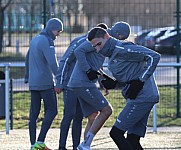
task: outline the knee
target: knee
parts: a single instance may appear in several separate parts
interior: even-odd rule
[[[130,143],[125,139],[124,135],[125,131],[121,130],[114,126],[113,127],[110,132],[110,135],[113,140],[117,146],[118,146],[119,150],[133,150],[132,144],[131,146]]]
[[[111,135],[109,136],[113,139],[117,139],[119,137],[123,137],[124,139],[124,135],[125,131],[121,130],[114,126],[113,126],[109,134]]]
[[[95,120],[96,116],[97,118],[98,112],[94,112],[96,113],[92,113],[88,118],[89,121],[94,120]]]
[[[135,134],[127,134],[127,139],[131,140],[138,141],[140,140],[140,136],[139,136]]]
[[[53,110],[53,108],[50,112],[52,116],[53,117],[54,117],[58,114],[58,110],[56,109]]]
[[[102,111],[100,112],[105,114],[105,116],[110,116],[111,115],[113,110],[111,106],[112,105],[109,105],[105,107],[101,110]]]
[[[73,115],[73,120],[77,122],[82,122],[83,118],[83,115],[75,115],[74,117]]]
[[[133,146],[135,150],[143,150],[143,149],[140,143],[140,136],[139,136],[135,134],[127,134],[127,139],[129,143]]]
[[[54,117],[55,116],[58,114],[58,110],[57,109],[54,113]]]
[[[96,113],[92,113],[92,114],[88,116],[88,124],[92,124],[98,115],[98,112],[94,112]]]

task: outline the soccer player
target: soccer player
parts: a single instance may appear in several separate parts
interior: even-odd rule
[[[60,129],[60,133],[59,146],[58,150],[66,150],[66,142],[70,125],[72,121],[72,132],[73,150],[76,150],[78,145],[79,145],[81,136],[82,124],[83,114],[77,97],[67,85],[68,82],[76,61],[76,58],[74,54],[74,50],[80,45],[84,42],[86,41],[87,34],[83,35],[78,37],[73,40],[70,44],[60,61],[59,64],[58,75],[57,73],[56,78],[57,80],[55,89],[57,93],[63,92],[64,110],[63,118],[61,122]],[[109,28],[105,25],[107,24],[101,23],[96,25],[105,29]],[[98,114],[96,113],[91,116],[88,122],[88,127],[90,123],[91,125],[92,119],[93,118]]]
[[[57,114],[57,102],[56,93],[54,89],[53,73],[55,77],[57,73],[58,67],[57,59],[55,53],[54,41],[60,34],[63,30],[63,26],[62,21],[57,18],[51,18],[47,23],[45,28],[38,35],[34,37],[30,43],[29,49],[26,58],[26,63],[27,73],[25,79],[25,83],[29,82],[29,87],[31,94],[31,102],[29,120],[29,133],[31,145],[31,150],[35,150],[37,149],[41,150],[48,149],[44,142],[48,131],[54,119]],[[39,135],[36,141],[36,123],[41,107],[41,101],[43,101],[45,109],[44,117]]]
[[[105,56],[109,57],[108,66],[109,69],[118,82],[126,84],[122,89],[122,94],[126,101],[126,105],[116,120],[115,123],[110,132],[111,137],[117,146],[121,150],[143,150],[143,149],[140,143],[140,137],[144,137],[146,132],[147,121],[151,110],[154,105],[159,102],[159,94],[158,90],[153,74],[160,59],[160,54],[145,47],[139,46],[131,42],[120,41],[112,38],[106,30],[96,27],[90,30],[88,35],[88,39],[91,43],[94,48],[96,48],[97,53]],[[109,85],[108,81],[103,83],[105,87]],[[125,139],[124,135],[127,130],[127,138]]]
[[[103,55],[97,53],[95,48],[91,46],[91,44],[87,41],[83,43],[74,50],[74,54],[75,54],[77,60],[69,81],[68,83],[68,87],[72,88],[72,90],[77,96],[81,106],[84,116],[88,118],[89,119],[94,113],[99,112],[98,114],[91,124],[89,124],[89,128],[87,129],[87,133],[85,136],[85,140],[80,144],[79,145],[77,149],[80,150],[85,149],[89,150],[92,141],[97,132],[98,132],[104,123],[112,113],[112,107],[96,86],[96,82],[98,77],[97,71],[101,68],[104,62],[105,58]],[[130,33],[130,28],[128,24],[124,22],[120,22],[115,24],[112,28],[107,31],[113,36],[114,36],[118,38],[123,38],[124,36],[124,39],[128,37]],[[121,31],[125,30],[127,31],[121,32],[124,34],[120,37]]]

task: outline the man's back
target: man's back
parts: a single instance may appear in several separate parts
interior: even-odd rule
[[[52,71],[54,75],[55,74],[57,73],[58,64],[57,63],[54,46],[52,42],[52,45],[50,40],[44,35],[43,35],[40,34],[35,37],[32,40],[30,44],[29,53],[29,82],[30,90],[42,90],[52,88],[54,83],[53,82],[53,78]]]

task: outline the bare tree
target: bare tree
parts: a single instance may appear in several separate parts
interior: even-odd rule
[[[63,0],[64,5],[66,12],[67,17],[69,22],[69,27],[71,27],[72,23],[71,25],[71,21],[73,21],[73,25],[72,32],[81,32],[82,30],[81,25],[79,24],[82,24],[78,21],[78,19],[79,21],[78,16],[81,12],[82,10],[82,0]]]
[[[175,21],[173,15],[164,15],[167,14],[171,14],[176,10],[175,5],[176,7],[176,1],[174,0],[168,0],[170,1],[162,0],[151,0],[153,1],[147,0],[96,0],[92,0],[90,1],[86,0],[82,0],[83,6],[83,11],[84,13],[87,17],[89,22],[89,26],[97,24],[100,21],[104,21],[105,23],[104,19],[105,19],[107,24],[110,25],[120,20],[128,22],[130,25],[135,26],[140,26],[144,28],[152,28],[173,25]],[[166,18],[163,19],[163,14]],[[158,16],[159,13],[159,18],[154,16]]]
[[[12,20],[11,16],[12,18],[11,11],[11,5],[10,5],[7,10],[8,14],[8,46],[11,46],[12,42],[11,37],[11,32],[12,34],[11,30]]]
[[[8,0],[8,2],[7,3],[3,5],[3,4],[2,0],[0,0],[0,54],[2,51],[3,37],[3,32],[4,18],[4,12],[11,2],[13,0]]]

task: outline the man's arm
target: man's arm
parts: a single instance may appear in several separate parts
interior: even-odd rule
[[[157,66],[157,65],[159,62],[161,55],[156,52],[152,50],[142,46],[134,45],[136,44],[132,44],[130,45],[122,46],[128,50],[126,51],[128,51],[126,55],[127,55],[127,60],[131,61],[144,62],[145,62],[145,65],[143,69],[142,73],[139,78],[140,80],[144,82],[145,81],[153,74]]]
[[[74,53],[74,49],[72,49],[72,46],[69,46],[69,47],[66,51],[59,63],[59,67],[57,72],[56,79],[57,80],[56,83],[56,87],[59,88],[63,88],[63,83],[65,79],[65,75],[67,74],[69,70],[71,65],[75,60],[76,59]]]
[[[49,66],[52,71],[52,73],[56,76],[58,69],[59,65],[58,64],[57,57],[55,51],[54,43],[50,43],[46,37],[46,40],[43,40],[41,41],[39,46],[42,47],[39,49],[42,49],[43,54],[46,59],[47,63],[48,61]]]
[[[160,54],[157,53],[145,47],[136,45],[132,45],[134,46],[127,47],[127,55],[131,57],[128,58],[129,61],[134,61],[138,63],[144,63],[145,61],[145,64],[143,68],[142,72],[139,76],[138,79],[133,79],[135,80],[128,81],[129,87],[126,93],[127,97],[131,99],[135,99],[141,90],[143,89],[144,83],[152,74],[153,76],[153,74],[160,59]]]
[[[86,53],[89,53],[95,51],[95,50],[90,43],[90,41],[89,43],[86,39],[86,41],[76,48],[74,53],[78,62],[78,64],[83,71],[86,72],[90,69],[91,69],[91,68],[88,62],[87,61],[86,57]]]

